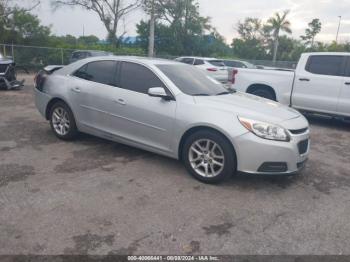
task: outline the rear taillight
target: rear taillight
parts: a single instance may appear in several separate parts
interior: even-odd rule
[[[207,68],[207,71],[214,72],[218,71],[218,69],[216,68]]]
[[[236,78],[237,73],[238,75],[238,70],[237,69],[233,69],[232,71],[232,75],[231,82],[233,84],[235,84]]]
[[[42,70],[38,72],[34,78],[34,87],[40,91],[43,91],[44,83],[46,79],[46,75],[45,71]]]
[[[34,85],[36,88],[37,84],[38,73],[37,73],[34,78]]]

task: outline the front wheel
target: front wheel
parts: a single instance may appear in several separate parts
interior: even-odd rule
[[[75,120],[72,112],[68,105],[63,102],[59,101],[52,106],[50,112],[50,125],[52,130],[58,138],[62,139],[63,140],[71,140],[75,138],[78,133]]]
[[[182,158],[187,169],[195,178],[205,183],[216,183],[221,182],[232,176],[235,172],[236,168],[236,157],[232,147],[227,139],[220,134],[216,132],[208,130],[204,130],[192,134],[185,142],[182,154]]]

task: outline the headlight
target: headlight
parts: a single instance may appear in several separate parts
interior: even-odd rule
[[[262,138],[272,140],[282,141],[286,141],[286,142],[290,141],[290,137],[286,129],[277,125],[258,121],[244,118],[240,117],[238,117],[239,120],[243,126],[256,135]]]

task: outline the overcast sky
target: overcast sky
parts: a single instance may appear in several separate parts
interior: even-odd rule
[[[310,21],[314,18],[319,18],[322,23],[322,30],[315,40],[329,42],[335,39],[339,19],[338,16],[342,16],[342,21],[339,36],[339,41],[350,41],[350,0],[199,0],[201,15],[211,17],[212,23],[225,38],[229,44],[233,38],[237,36],[236,25],[239,20],[243,20],[247,16],[260,18],[265,22],[274,12],[288,9],[292,10],[289,17],[292,25],[293,37],[298,38],[302,34]],[[45,25],[52,25],[53,32],[58,35],[64,35],[69,34],[79,36],[83,34],[83,28],[85,28],[85,35],[93,34],[102,39],[106,37],[106,31],[95,13],[82,10],[78,7],[73,9],[65,8],[53,12],[49,4],[49,0],[42,0],[42,5],[34,11]],[[136,36],[136,31],[135,25],[139,22],[141,18],[148,18],[139,10],[126,17],[125,22],[128,36]]]

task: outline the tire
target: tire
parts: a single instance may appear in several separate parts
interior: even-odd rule
[[[275,94],[271,91],[267,89],[263,88],[258,88],[254,90],[251,93],[251,94],[261,97],[271,100],[276,101],[276,99]]]
[[[182,159],[186,168],[193,177],[202,182],[212,184],[223,182],[234,175],[236,171],[237,162],[236,159],[236,155],[230,142],[222,135],[217,132],[209,130],[201,130],[189,136],[185,141],[182,152]],[[209,141],[209,151],[206,151],[207,141]],[[223,159],[218,158],[222,153]],[[199,149],[201,148],[197,146],[200,145],[204,151]],[[216,147],[213,146],[215,142]],[[223,165],[221,167],[218,163]]]
[[[78,135],[78,131],[73,113],[67,104],[61,101],[57,102],[51,107],[50,112],[50,117],[49,119],[51,128],[54,133],[59,139],[66,140],[73,140]],[[60,117],[62,118],[58,118],[58,116]]]

